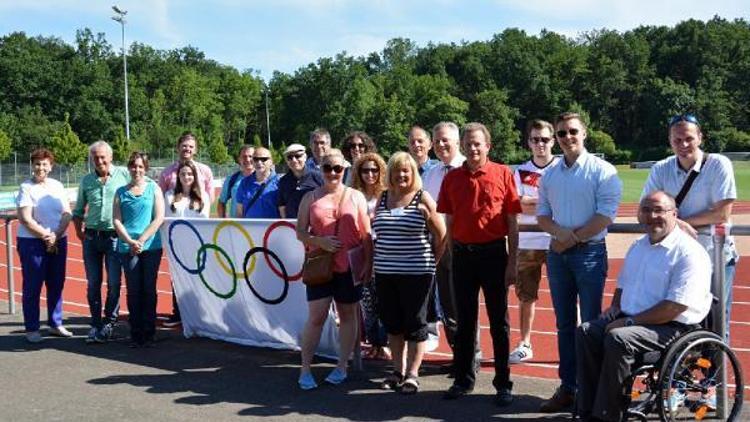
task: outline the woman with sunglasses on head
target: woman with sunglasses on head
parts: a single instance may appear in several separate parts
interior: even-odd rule
[[[120,255],[126,280],[127,290],[127,301],[132,342],[131,347],[153,346],[155,331],[157,297],[156,284],[158,270],[162,254],[161,237],[157,232],[164,219],[164,198],[160,188],[155,182],[146,176],[149,166],[148,156],[141,152],[134,152],[130,157],[127,167],[131,177],[130,183],[118,189],[115,195],[113,207],[113,224],[118,236],[117,250]]]
[[[397,152],[388,161],[387,172],[388,190],[383,193],[377,207],[373,221],[374,253],[374,267],[380,317],[386,327],[393,358],[393,371],[382,383],[382,388],[398,390],[404,394],[416,394],[419,389],[418,377],[428,335],[427,316],[428,304],[437,262],[442,255],[446,232],[445,223],[436,210],[436,203],[427,192],[422,190],[422,183],[415,160],[407,152]]]
[[[373,139],[366,133],[362,131],[355,131],[348,134],[344,139],[342,143],[342,151],[346,160],[350,163],[355,163],[364,153],[377,152],[377,148]],[[352,186],[353,180],[353,174],[350,167],[345,168],[344,181],[347,186]]]
[[[31,155],[33,176],[21,184],[16,199],[17,212],[20,225],[17,232],[17,249],[21,264],[23,283],[22,295],[24,322],[27,342],[36,343],[43,341],[39,331],[40,297],[42,285],[46,286],[46,303],[50,336],[69,337],[74,335],[62,325],[62,295],[65,279],[67,248],[66,230],[72,217],[67,194],[62,183],[49,177],[54,163],[54,156],[49,150],[41,148],[33,151]]]
[[[280,178],[278,186],[278,200],[277,204],[281,218],[287,218],[292,219],[297,218],[298,210],[301,200],[306,193],[324,184],[322,176],[318,170],[313,168],[309,168],[305,166],[307,157],[305,147],[300,144],[294,143],[286,148],[284,154],[289,172]]]
[[[278,188],[279,176],[275,173],[273,159],[269,150],[263,147],[256,147],[253,156],[253,163],[255,170],[251,176],[246,177],[241,181],[238,189],[236,195],[238,215],[247,218],[280,218],[278,206]]]
[[[376,153],[370,152],[361,155],[355,163],[352,171],[353,177],[352,187],[362,192],[367,200],[368,214],[372,220],[376,208],[381,195],[386,188],[385,176],[386,172],[386,165],[383,159]],[[387,346],[387,334],[383,325],[378,316],[377,309],[376,283],[372,280],[363,287],[362,303],[364,319],[364,330],[365,338],[372,348],[365,354],[365,358],[391,360],[391,353]]]
[[[324,185],[304,195],[300,205],[297,223],[297,237],[307,248],[322,249],[334,253],[333,279],[325,284],[307,287],[309,314],[302,335],[302,365],[298,384],[304,391],[316,388],[317,384],[311,372],[311,364],[333,299],[340,319],[339,330],[339,355],[337,367],[324,380],[331,384],[339,384],[347,379],[347,364],[356,342],[357,327],[356,306],[361,297],[361,286],[355,285],[354,279],[369,280],[371,263],[370,221],[364,196],[359,191],[346,187],[343,182],[344,158],[339,150],[333,149],[321,159]],[[352,274],[349,264],[348,251],[361,245],[364,250],[364,263],[360,274]]]
[[[210,211],[210,203],[207,195],[202,189],[198,179],[196,167],[190,161],[185,161],[180,164],[177,169],[177,179],[175,188],[168,190],[165,194],[165,217],[171,217],[208,218]]]

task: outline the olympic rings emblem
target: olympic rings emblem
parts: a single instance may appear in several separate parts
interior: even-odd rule
[[[223,299],[229,299],[236,293],[238,277],[243,277],[250,290],[261,302],[272,305],[280,303],[286,298],[289,288],[289,282],[301,279],[302,270],[290,277],[284,264],[277,254],[268,247],[270,235],[277,227],[286,227],[294,229],[294,225],[286,221],[278,221],[268,227],[263,237],[263,246],[255,246],[251,236],[240,223],[233,221],[223,221],[216,226],[213,236],[213,243],[205,242],[199,232],[193,224],[186,220],[174,220],[168,228],[169,246],[177,264],[190,274],[198,275],[204,286],[214,295]],[[250,280],[250,275],[256,270],[256,253],[262,253],[269,269],[283,280],[283,290],[277,298],[266,298],[259,293]],[[250,247],[244,258],[242,272],[237,270],[229,254],[217,244],[220,231],[227,226],[231,226],[239,230],[242,235],[247,241]],[[196,256],[196,268],[190,268],[181,260],[175,251],[173,237],[173,229],[179,225],[183,225],[193,232],[200,244]],[[226,292],[221,292],[216,289],[204,278],[203,273],[206,266],[208,249],[212,249],[220,267],[232,278],[232,288]]]

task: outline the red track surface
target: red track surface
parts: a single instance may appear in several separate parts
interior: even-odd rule
[[[554,313],[552,307],[547,280],[544,276],[541,285],[532,337],[534,358],[529,362],[511,367],[513,374],[557,379],[557,366],[558,362]],[[734,286],[734,299],[731,326],[731,344],[741,361],[744,371],[745,379],[750,379],[750,256],[739,261]],[[85,316],[89,314],[86,296],[86,283],[80,243],[75,235],[71,224],[69,231],[69,244],[67,274],[64,292],[64,311]],[[163,258],[158,279],[158,313],[167,315],[171,310],[171,287],[166,258]],[[486,358],[492,358],[491,339],[486,315],[483,308],[480,312],[481,340],[483,353]],[[606,282],[604,303],[608,304],[615,286],[615,279],[622,264],[622,259],[612,259],[609,263],[609,277]],[[519,341],[517,299],[512,289],[509,293],[510,314],[512,330],[511,344],[515,345]],[[7,246],[3,240],[0,244],[0,299],[8,299],[5,255]],[[22,280],[18,255],[14,252],[15,301],[20,303]],[[437,361],[451,359],[450,351],[444,341],[436,351],[428,355],[428,360]],[[620,209],[620,216],[634,216],[635,205],[625,204]],[[735,206],[735,213],[750,213],[750,203],[741,203]],[[124,290],[121,296],[122,309],[126,311],[125,294]],[[485,362],[484,366],[491,371],[491,363]],[[5,231],[4,224],[0,222],[0,230]],[[14,233],[18,223],[13,222]]]

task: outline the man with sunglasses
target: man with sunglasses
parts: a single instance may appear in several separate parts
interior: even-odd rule
[[[293,219],[297,218],[298,209],[303,196],[308,192],[323,185],[323,177],[318,170],[310,169],[305,166],[306,158],[305,147],[299,144],[295,143],[287,147],[284,154],[289,172],[280,178],[278,190],[278,206],[280,217],[285,218]]]
[[[541,412],[559,412],[571,406],[574,402],[577,387],[576,378],[575,332],[579,308],[582,321],[594,320],[601,312],[602,299],[607,270],[607,253],[605,239],[607,228],[615,219],[622,192],[622,184],[613,165],[587,152],[584,142],[587,135],[586,125],[578,114],[567,112],[558,116],[555,123],[557,141],[563,152],[563,158],[558,165],[552,167],[542,176],[537,207],[537,217],[540,228],[551,235],[550,250],[547,257],[547,272],[556,320],[558,342],[560,386],[551,398],[540,405]]]
[[[221,218],[238,218],[242,217],[238,212],[238,207],[239,203],[236,199],[236,194],[242,179],[251,175],[254,170],[253,161],[254,146],[245,144],[241,148],[237,157],[237,161],[240,169],[236,172],[226,177],[223,184],[217,203],[217,215]]]
[[[549,234],[545,232],[520,232],[517,263],[517,278],[515,286],[515,293],[519,301],[519,324],[521,339],[518,345],[510,354],[509,363],[516,364],[533,358],[533,351],[531,345],[531,330],[535,314],[535,303],[537,299],[542,267],[546,261],[550,240]],[[527,126],[527,144],[532,154],[532,159],[518,166],[513,174],[520,199],[522,212],[519,216],[519,224],[537,225],[536,208],[540,181],[545,172],[559,161],[552,153],[554,143],[554,128],[550,122],[534,118]]]
[[[712,256],[713,250],[713,242],[709,234],[698,234],[696,227],[729,223],[733,204],[737,197],[734,173],[731,161],[725,156],[718,154],[708,154],[701,150],[702,138],[701,126],[695,115],[682,113],[671,118],[669,122],[669,142],[674,155],[660,161],[652,167],[642,193],[642,197],[655,190],[662,190],[677,198],[678,216],[678,223],[681,229],[697,239]],[[724,249],[725,262],[724,299],[726,305],[725,334],[728,343],[733,281],[735,274],[736,263],[739,257],[732,236],[727,236]],[[691,183],[686,183],[690,177]]]
[[[278,185],[279,177],[273,170],[274,166],[273,159],[269,150],[263,147],[256,147],[253,156],[254,171],[252,175],[243,179],[240,183],[237,193],[236,200],[239,202],[238,211],[243,218],[280,218],[278,206]]]
[[[430,149],[432,148],[432,142],[429,134],[424,128],[415,125],[408,131],[408,146],[409,152],[412,157],[417,163],[420,176],[424,175],[426,171],[438,165],[439,161],[435,159],[431,159],[429,156]]]

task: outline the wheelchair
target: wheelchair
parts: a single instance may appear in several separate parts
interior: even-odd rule
[[[649,352],[637,357],[632,374],[623,384],[623,398],[627,405],[623,417],[624,421],[633,419],[644,421],[648,420],[648,415],[655,412],[662,421],[691,420],[722,420],[735,421],[739,420],[744,398],[744,386],[740,364],[735,354],[718,334],[704,328],[697,328],[683,334],[670,343],[663,351]]]

